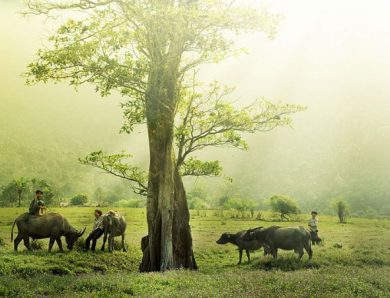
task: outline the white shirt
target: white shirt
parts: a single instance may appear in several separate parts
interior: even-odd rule
[[[104,230],[103,229],[103,216],[98,217],[100,218],[95,219],[95,221],[94,225],[93,230],[100,229]]]
[[[318,229],[317,224],[318,226],[318,219],[316,218],[311,218],[308,223],[308,225],[311,231],[317,231]]]

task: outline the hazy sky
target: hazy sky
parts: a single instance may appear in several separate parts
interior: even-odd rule
[[[239,41],[250,49],[250,55],[230,59],[219,65],[210,65],[203,68],[202,77],[205,81],[217,79],[227,84],[237,86],[237,95],[243,103],[263,96],[270,100],[297,103],[308,105],[308,110],[296,116],[293,129],[286,128],[266,134],[251,136],[251,152],[224,151],[224,160],[228,161],[226,169],[229,175],[244,170],[256,160],[255,165],[259,172],[274,176],[275,181],[280,181],[281,190],[287,178],[280,169],[275,172],[275,167],[287,167],[289,176],[294,169],[303,177],[316,175],[315,167],[325,167],[333,163],[329,175],[341,175],[348,180],[348,169],[355,160],[371,163],[373,173],[380,171],[384,172],[382,179],[386,179],[390,164],[388,154],[390,143],[390,20],[389,15],[390,5],[389,1],[359,1],[270,0],[261,2],[268,4],[270,10],[283,15],[276,38],[270,41],[260,34],[241,37]],[[65,85],[55,85],[26,87],[20,75],[52,29],[48,23],[36,18],[27,20],[18,15],[16,6],[10,1],[0,0],[0,106],[2,130],[13,131],[20,135],[33,133],[38,136],[45,136],[48,125],[53,138],[74,134],[80,138],[88,132],[88,142],[92,142],[90,148],[114,150],[125,147],[147,161],[143,145],[146,137],[136,133],[137,147],[130,137],[117,135],[121,121],[118,95],[102,100],[89,88],[84,88],[78,93]],[[66,125],[71,122],[72,129],[76,126],[83,127],[78,131],[68,131]],[[269,188],[264,194],[278,190]],[[325,183],[322,178],[318,176],[318,183]],[[215,157],[216,153],[208,153],[208,157]],[[102,140],[101,135],[113,137]],[[99,131],[95,140],[93,131]],[[305,185],[300,179],[297,184]]]

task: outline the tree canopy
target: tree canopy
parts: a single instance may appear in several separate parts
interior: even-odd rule
[[[273,211],[279,213],[282,221],[285,220],[289,220],[288,216],[292,214],[296,214],[299,212],[299,208],[297,202],[293,199],[286,196],[276,195],[274,196],[273,196],[269,199],[269,203],[272,210]]]

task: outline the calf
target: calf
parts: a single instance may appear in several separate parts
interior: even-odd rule
[[[237,246],[239,251],[239,260],[238,264],[241,264],[242,260],[243,249],[244,251],[245,249],[247,255],[248,263],[250,263],[250,251],[252,251],[260,249],[263,245],[264,244],[254,238],[254,240],[246,241],[243,239],[247,232],[247,230],[243,231],[241,231],[235,234],[227,233],[223,233],[220,238],[220,239],[215,242],[218,244],[222,244],[231,243]],[[260,228],[251,229],[250,231],[254,231],[262,229],[262,227],[258,227]],[[266,255],[266,251],[265,249],[265,253]]]

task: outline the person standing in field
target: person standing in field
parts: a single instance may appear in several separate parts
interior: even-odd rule
[[[310,231],[311,240],[313,245],[317,244],[321,241],[319,237],[318,236],[318,220],[317,215],[319,214],[315,211],[312,211],[311,214],[312,217],[310,219],[308,223],[308,224]]]
[[[90,248],[90,242],[92,241],[91,251],[95,251],[96,243],[98,239],[102,236],[104,231],[103,226],[103,220],[102,211],[96,209],[94,213],[95,219],[94,225],[93,227],[93,231],[91,232],[86,240],[86,246],[84,250],[84,251],[88,251]]]
[[[43,211],[45,208],[46,210],[44,201],[42,200],[43,192],[40,190],[36,190],[35,197],[31,202],[29,208],[29,214],[32,215],[42,215],[43,213]]]

